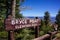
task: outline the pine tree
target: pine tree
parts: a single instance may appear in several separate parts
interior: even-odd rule
[[[60,28],[60,10],[59,10],[57,15],[56,16],[56,23],[58,24],[58,28]]]
[[[49,25],[50,19],[50,15],[48,11],[46,11],[44,17],[44,21],[46,26]]]
[[[22,10],[18,7],[22,6],[22,5],[25,0],[16,0],[16,15],[15,13],[17,19],[18,18],[22,18],[24,16],[20,13],[21,11]]]

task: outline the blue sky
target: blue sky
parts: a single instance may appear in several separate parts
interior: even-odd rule
[[[60,0],[25,0],[25,1],[22,6],[30,7],[30,10],[29,8],[25,10],[23,10],[20,12],[24,15],[22,16],[44,16],[44,13],[47,11],[51,14],[49,15],[53,17],[57,15],[55,14],[57,14],[59,9],[60,9]]]

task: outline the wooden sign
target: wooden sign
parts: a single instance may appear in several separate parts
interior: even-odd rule
[[[19,19],[6,19],[5,22],[5,29],[8,30],[14,30],[24,28],[29,27],[33,27],[41,25],[40,24],[40,19],[27,19],[21,18]]]

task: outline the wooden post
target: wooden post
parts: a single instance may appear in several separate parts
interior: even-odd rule
[[[10,31],[8,31],[8,40],[12,40],[10,38]]]
[[[14,37],[14,31],[10,31],[10,38],[11,40],[15,40]]]
[[[35,29],[35,38],[39,37],[39,26],[36,26]],[[34,17],[37,19],[38,19],[38,17]]]
[[[13,38],[14,35],[14,32],[12,31],[8,31],[8,40],[14,40],[14,36]]]
[[[12,0],[11,3],[11,13],[13,18],[15,18],[15,10],[16,4],[16,0]],[[10,40],[15,40],[14,35],[14,31],[10,31]]]
[[[35,38],[39,37],[39,27],[37,25],[35,28]]]
[[[8,32],[8,40],[14,40],[14,32],[7,29],[6,29]],[[10,15],[9,14],[7,19],[10,19],[13,17]],[[11,26],[9,23],[7,27],[9,27],[9,24]],[[6,20],[7,23],[9,21],[7,20]],[[10,21],[12,20],[9,20]]]
[[[6,17],[7,19],[8,15],[12,15],[13,18],[15,18],[15,12],[16,0],[12,0],[8,1],[9,0],[6,1],[7,5],[6,3],[7,7],[7,12]],[[14,37],[14,31],[8,31],[8,40],[15,40]]]

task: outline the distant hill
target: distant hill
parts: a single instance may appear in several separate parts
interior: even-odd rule
[[[50,17],[51,22],[55,23],[53,22],[55,22],[55,17]],[[27,18],[31,18],[32,19],[36,17],[32,17],[30,16],[28,17],[24,17]],[[43,19],[43,17],[39,17],[37,18]]]

